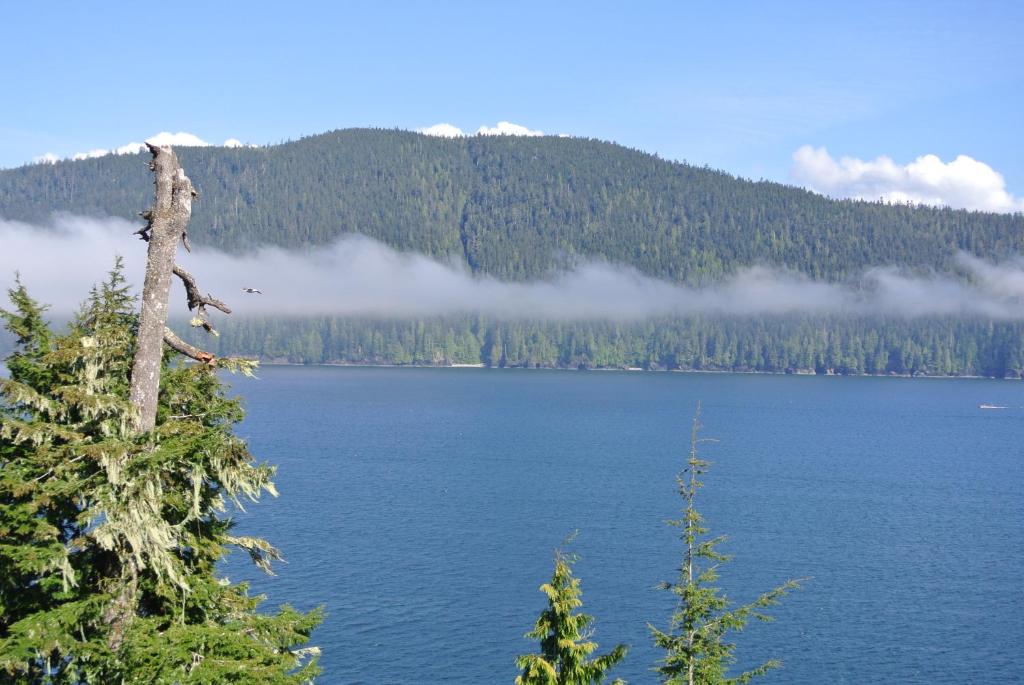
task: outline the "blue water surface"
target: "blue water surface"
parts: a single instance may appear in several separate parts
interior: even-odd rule
[[[736,637],[740,669],[777,656],[785,665],[760,683],[1020,683],[1024,669],[1024,384],[1010,381],[461,369],[263,367],[258,380],[230,379],[249,411],[240,431],[258,457],[278,465],[279,499],[267,499],[238,517],[240,532],[268,537],[289,561],[268,578],[235,553],[223,569],[233,580],[248,579],[274,604],[287,602],[305,610],[323,604],[328,615],[312,641],[323,649],[323,683],[512,683],[516,656],[536,647],[523,637],[546,603],[537,587],[551,576],[554,549],[573,530],[585,610],[596,617],[594,638],[604,651],[621,641],[631,650],[614,674],[635,684],[656,682],[657,651],[652,645],[647,624],[666,626],[675,604],[657,585],[676,576],[682,544],[665,522],[681,509],[673,478],[683,466],[694,407],[702,401],[704,435],[719,440],[702,448],[713,465],[697,503],[714,533],[726,533],[733,560],[721,568],[721,586],[732,599],[743,602],[788,579],[811,577],[774,611],[775,623],[752,625]]]

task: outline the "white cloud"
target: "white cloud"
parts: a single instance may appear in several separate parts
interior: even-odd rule
[[[210,143],[191,133],[185,132],[161,132],[146,139],[146,143],[163,146],[168,145],[178,147],[210,147]],[[69,159],[78,160],[102,157],[111,154],[123,155],[128,154],[137,154],[145,151],[145,143],[131,142],[113,149],[98,148],[85,152],[79,152],[72,155]],[[33,163],[53,163],[61,159],[58,155],[48,152],[43,155],[33,159]],[[241,147],[257,147],[254,145],[246,144],[235,138],[230,138],[223,143],[224,147],[234,148]]]
[[[100,157],[109,154],[111,151],[104,149],[96,149],[84,152],[75,153],[72,157],[73,160],[80,160]]]
[[[172,133],[168,132],[161,132],[146,139],[145,143],[161,146],[179,146],[206,147],[212,145],[193,134],[185,132]]]
[[[482,126],[477,130],[475,135],[494,136],[504,135],[515,136],[544,136],[543,131],[530,129],[524,126],[506,121],[500,121],[494,127]],[[446,123],[439,123],[432,126],[421,128],[415,131],[426,135],[455,138],[468,135],[456,126]],[[560,134],[561,137],[569,137],[569,134]]]
[[[990,166],[966,155],[960,155],[948,163],[931,154],[922,156],[903,166],[884,156],[868,161],[847,157],[835,160],[824,147],[816,148],[805,144],[794,153],[793,179],[815,191],[832,196],[869,200],[882,199],[889,202],[905,202],[995,212],[1011,212],[1024,211],[1024,198],[1015,197],[1007,191],[1004,178]]]
[[[145,147],[142,143],[132,142],[114,149],[109,153],[118,155],[131,154],[137,154],[143,151]]]
[[[456,126],[446,123],[439,123],[428,127],[417,129],[417,132],[426,135],[452,138],[461,137],[465,135],[463,131]]]
[[[260,147],[256,144],[250,143],[245,143],[235,138],[228,138],[222,145],[222,147],[229,148],[255,148]]]
[[[166,132],[161,132],[146,139],[146,143],[163,146],[169,145],[174,146],[206,147],[211,145],[194,134],[183,132],[174,133]],[[105,149],[96,149],[86,152],[77,153],[72,156],[73,160],[87,159],[101,157],[110,154],[137,154],[145,150],[145,143],[131,142],[111,150]]]
[[[478,135],[500,135],[523,136],[544,136],[543,132],[539,130],[531,130],[524,126],[505,121],[501,121],[494,127],[481,126],[476,133]]]

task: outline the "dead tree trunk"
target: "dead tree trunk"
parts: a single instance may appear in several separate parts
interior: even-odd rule
[[[187,344],[166,327],[168,315],[168,301],[172,274],[178,276],[185,285],[188,309],[198,311],[191,324],[217,335],[207,316],[206,307],[211,306],[227,314],[232,313],[226,304],[209,294],[202,295],[194,276],[175,264],[177,240],[181,240],[186,250],[190,250],[187,232],[192,203],[197,194],[171,148],[147,144],[153,156],[150,167],[155,173],[156,201],[152,209],[141,214],[149,223],[136,233],[149,243],[139,324],[130,390],[130,400],[137,413],[136,428],[140,433],[154,429],[159,388],[161,364],[164,342],[180,353],[211,366],[219,362],[214,355]],[[220,361],[228,363],[245,370],[245,361],[227,358]]]
[[[168,304],[172,275],[177,275],[185,284],[188,308],[199,310],[192,324],[215,333],[206,316],[206,306],[212,306],[230,315],[230,310],[224,303],[208,294],[202,295],[194,277],[175,263],[176,248],[179,238],[189,250],[187,231],[192,202],[197,195],[172,149],[146,144],[153,156],[150,166],[155,175],[156,201],[152,209],[142,213],[148,224],[137,232],[148,244],[147,259],[138,331],[130,387],[130,401],[135,413],[135,429],[140,433],[151,431],[155,426],[164,344],[187,356],[211,366],[218,364],[216,357],[181,340],[166,327]],[[136,613],[138,581],[141,569],[133,557],[125,573],[125,582],[121,591],[105,612],[104,619],[109,626],[108,645],[111,650],[119,651],[127,627]]]
[[[168,310],[168,301],[177,243],[187,232],[194,190],[171,147],[148,146],[153,156],[151,167],[155,175],[156,199],[153,209],[142,215],[149,220],[149,225],[139,233],[149,242],[136,348],[131,379],[130,400],[137,412],[136,427],[141,433],[154,429],[159,388],[161,363]]]

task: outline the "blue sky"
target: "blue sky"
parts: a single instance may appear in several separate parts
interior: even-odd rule
[[[0,50],[5,64],[0,122],[0,167],[17,166],[49,151],[61,157],[96,148],[111,148],[164,131],[187,131],[216,144],[230,137],[262,145],[352,125],[417,129],[445,121],[468,132],[504,120],[547,132],[601,138],[748,177],[803,183],[838,195],[884,192],[888,170],[840,164],[843,155],[870,163],[883,154],[898,168],[931,153],[946,163],[966,154],[1004,176],[1010,211],[1024,194],[1024,37],[1024,3],[1018,2],[679,2],[659,3],[312,3],[7,3],[0,29]],[[957,173],[937,166],[945,181],[985,170],[963,164]],[[897,191],[924,198],[912,172]],[[809,145],[805,168],[794,171],[794,152]]]

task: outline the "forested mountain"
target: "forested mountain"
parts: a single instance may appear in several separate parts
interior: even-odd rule
[[[180,148],[177,154],[201,195],[190,226],[192,242],[238,252],[263,244],[314,248],[347,233],[362,233],[399,249],[464,261],[473,271],[509,280],[532,279],[587,258],[630,265],[647,274],[692,285],[711,282],[744,266],[765,264],[793,269],[818,279],[837,281],[882,264],[927,271],[951,271],[956,250],[996,259],[1024,253],[1024,216],[834,200],[778,183],[750,181],[595,140],[551,137],[474,137],[446,139],[399,131],[352,128],[262,148]],[[624,367],[736,370],[1020,376],[1024,361],[1023,324],[982,319],[718,318],[663,319],[634,324],[497,321],[480,316],[402,321],[330,318],[237,320],[225,323],[214,350],[296,362],[432,364],[477,363],[499,366]],[[151,181],[144,155],[128,155],[0,170],[0,218],[45,223],[54,211],[133,218],[151,202]]]
[[[1024,252],[1024,216],[834,200],[778,183],[748,181],[712,170],[669,161],[609,143],[579,138],[482,136],[448,139],[401,131],[349,129],[264,148],[181,148],[178,155],[202,197],[193,212],[192,242],[238,251],[261,243],[288,246],[320,245],[344,233],[361,232],[395,247],[447,258],[458,254],[475,271],[515,280],[537,277],[583,256],[631,265],[647,274],[689,284],[702,283],[756,262],[791,268],[813,277],[835,280],[878,264],[948,269],[956,249],[991,258]],[[44,222],[54,211],[132,218],[150,203],[151,185],[143,154],[30,166],[0,171],[0,218]]]

